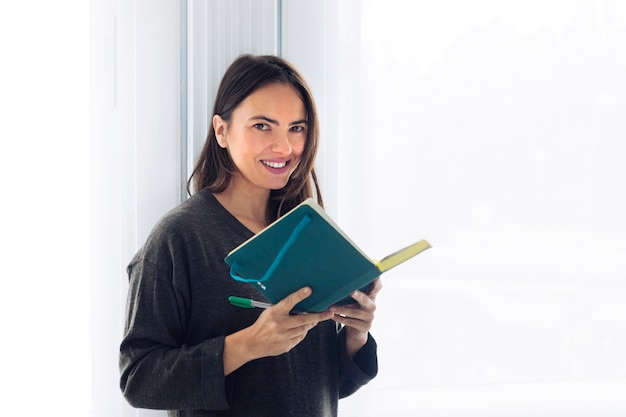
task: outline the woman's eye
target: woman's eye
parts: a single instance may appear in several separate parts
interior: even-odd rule
[[[265,131],[269,129],[269,125],[264,123],[258,123],[254,125],[253,126],[253,127],[259,130]]]
[[[295,125],[297,126],[292,126],[290,130],[293,132],[300,133],[298,132],[303,132],[305,131],[305,127],[300,125]]]

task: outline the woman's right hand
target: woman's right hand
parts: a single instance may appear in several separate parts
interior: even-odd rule
[[[297,303],[310,296],[311,290],[308,286],[289,295],[275,305],[263,311],[255,323],[249,327],[230,335],[225,338],[224,354],[223,355],[225,376],[250,361],[269,356],[277,356],[290,351],[304,339],[309,331],[320,322],[330,319],[335,315],[331,311],[292,315],[290,313]]]

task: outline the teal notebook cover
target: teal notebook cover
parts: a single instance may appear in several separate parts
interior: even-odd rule
[[[393,254],[379,262],[369,258],[332,220],[311,197],[229,253],[225,261],[231,268],[231,274],[235,280],[252,283],[271,303],[277,303],[291,293],[305,286],[311,287],[313,294],[297,305],[296,309],[309,312],[317,312],[326,310],[332,305],[353,302],[348,296],[355,290],[364,288],[384,272],[431,246],[424,240]]]

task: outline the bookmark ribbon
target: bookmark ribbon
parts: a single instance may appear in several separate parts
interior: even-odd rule
[[[289,249],[295,242],[298,236],[306,226],[310,223],[312,219],[310,215],[306,214],[295,227],[286,241],[275,257],[272,263],[263,276],[259,279],[249,278],[245,278],[237,274],[237,270],[238,266],[236,262],[233,263],[231,267],[230,274],[232,278],[240,282],[250,283],[263,282],[269,279],[275,271]]]

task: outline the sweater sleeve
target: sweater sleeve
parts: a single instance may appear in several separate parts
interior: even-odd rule
[[[346,334],[345,327],[340,330],[339,337],[339,397],[343,398],[352,394],[375,377],[378,371],[377,350],[377,343],[369,333],[367,343],[355,354],[353,359],[347,354],[346,343]]]
[[[184,343],[185,328],[188,312],[184,292],[173,284],[173,268],[162,269],[147,261],[137,260],[129,265],[130,283],[128,294],[125,332],[120,348],[119,364],[121,373],[120,386],[124,396],[131,405],[138,408],[161,409],[200,409],[229,410],[223,370],[223,357],[224,337],[215,337],[190,346]]]

